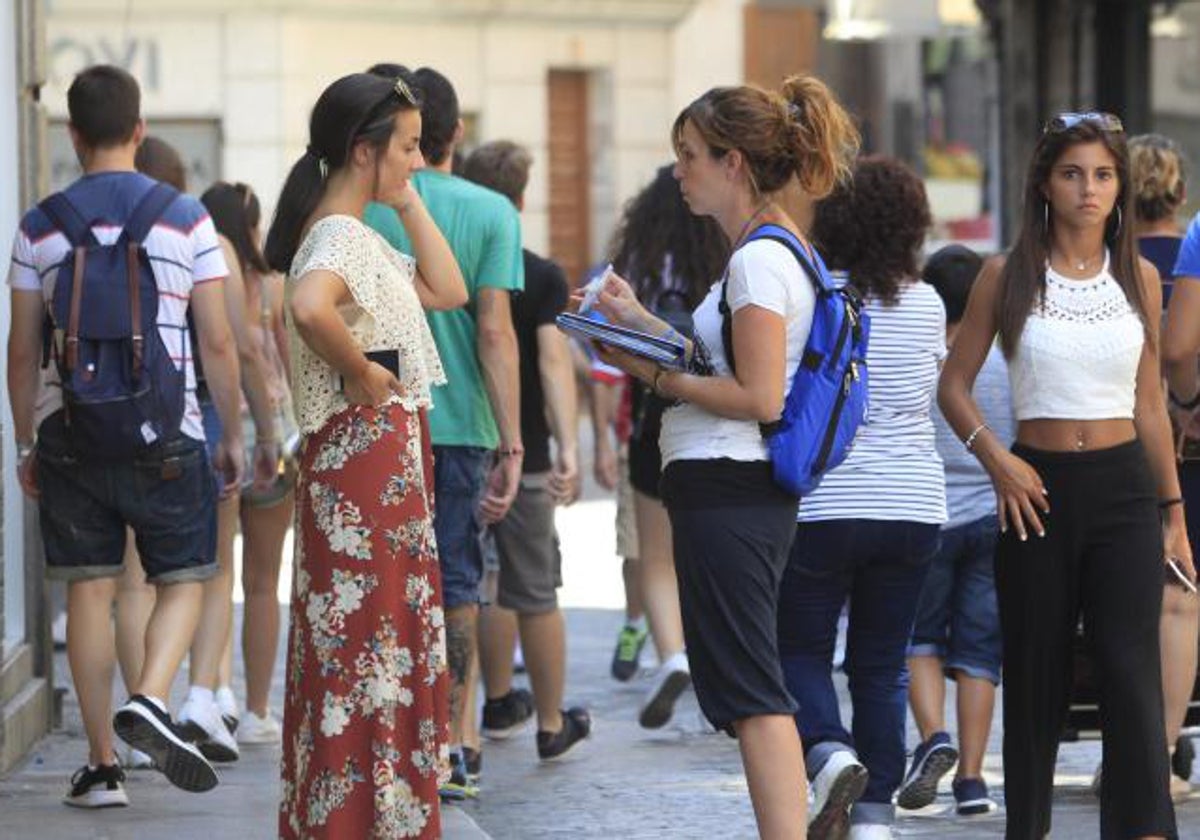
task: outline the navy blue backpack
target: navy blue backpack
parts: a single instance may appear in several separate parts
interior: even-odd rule
[[[785,245],[793,254],[817,293],[811,329],[799,364],[791,382],[780,420],[760,426],[770,454],[775,481],[795,496],[804,496],[816,488],[824,474],[845,460],[859,426],[866,420],[868,405],[868,375],[866,361],[870,319],[864,311],[862,298],[852,286],[835,286],[818,254],[812,262],[799,240],[788,229],[775,225],[763,225],[750,234],[746,242],[767,238]],[[723,283],[719,309],[722,315],[722,339],[725,352],[733,370],[732,316],[726,300],[728,277]]]
[[[72,248],[58,268],[44,326],[45,364],[55,363],[62,387],[65,426],[75,447],[85,456],[102,459],[126,459],[158,442],[178,436],[184,411],[185,374],[174,365],[158,330],[159,292],[144,241],[152,227],[179,194],[173,187],[158,183],[139,201],[114,244],[101,244],[94,236],[91,225],[61,192],[48,197],[38,207],[68,240]]]

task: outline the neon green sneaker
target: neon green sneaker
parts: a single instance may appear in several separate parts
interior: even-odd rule
[[[648,638],[648,631],[626,624],[619,633],[611,665],[611,674],[618,681],[627,682],[635,676],[639,669],[640,654]]]

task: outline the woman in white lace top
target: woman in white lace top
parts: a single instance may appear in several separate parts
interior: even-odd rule
[[[1050,833],[1054,762],[1072,685],[1072,657],[1080,614],[1099,689],[1102,732],[1101,838],[1177,837],[1169,790],[1159,653],[1159,617],[1166,562],[1195,580],[1160,377],[1158,342],[1162,292],[1155,267],[1138,254],[1133,232],[1129,155],[1121,122],[1110,113],[1061,114],[1046,125],[1029,167],[1021,228],[1011,253],[991,259],[981,272],[941,378],[939,403],[950,425],[987,470],[995,486],[1001,532],[996,553],[996,582],[1003,637],[1004,760],[1007,838],[1043,838]],[[1008,361],[1018,439],[1009,452],[988,429],[971,394],[974,379],[997,333]]]
[[[437,788],[447,769],[448,692],[440,582],[432,522],[432,462],[424,412],[431,406],[430,387],[445,378],[422,308],[454,308],[466,302],[466,292],[456,261],[408,180],[421,164],[419,103],[406,83],[357,73],[332,83],[315,103],[310,124],[310,144],[285,183],[264,251],[272,268],[287,273],[287,309],[296,414],[304,440],[297,491],[296,551],[285,697],[280,838],[440,837]],[[397,253],[360,220],[370,200],[395,206],[414,244],[415,259]]]

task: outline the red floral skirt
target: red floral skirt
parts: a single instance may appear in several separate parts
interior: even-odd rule
[[[441,835],[438,788],[448,768],[448,683],[440,576],[432,521],[433,491],[432,455],[424,413],[414,413],[397,404],[378,409],[354,405],[334,416],[306,441],[297,491],[294,579],[288,649],[279,832],[281,838],[436,838]]]

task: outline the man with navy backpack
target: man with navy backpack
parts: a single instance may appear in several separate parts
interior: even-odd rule
[[[25,214],[15,238],[10,275],[12,320],[8,344],[8,383],[22,489],[37,500],[48,575],[68,582],[68,656],[89,745],[88,762],[73,776],[65,804],[88,808],[127,805],[123,774],[113,751],[112,730],[149,756],[173,784],[187,791],[208,790],[216,784],[216,774],[196,748],[180,737],[165,707],[171,683],[190,642],[200,613],[201,582],[215,573],[215,468],[223,485],[237,487],[242,467],[236,354],[224,314],[222,283],[227,271],[211,220],[198,202],[135,172],[134,155],[144,133],[138,84],[128,73],[109,65],[82,70],[68,90],[71,138],[85,175]],[[148,580],[157,585],[157,599],[146,633],[145,662],[134,696],[110,718],[114,649],[111,610],[128,528],[132,529]],[[194,314],[200,353],[225,434],[213,465],[205,451],[186,317],[189,306]]]

